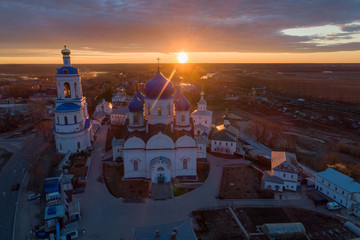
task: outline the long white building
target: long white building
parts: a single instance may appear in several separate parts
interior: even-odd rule
[[[63,153],[71,152],[72,153],[83,150],[91,146],[93,139],[92,126],[87,109],[86,98],[83,96],[80,76],[77,68],[72,67],[70,61],[70,50],[65,47],[61,52],[63,56],[63,67],[56,69],[57,98],[55,101],[55,123],[53,128],[55,135],[56,147],[58,152]]]
[[[349,210],[352,210],[356,204],[359,204],[358,199],[359,194],[360,196],[360,184],[352,178],[337,171],[331,168],[327,168],[326,170],[318,173],[315,178],[315,189],[324,194],[333,200]]]

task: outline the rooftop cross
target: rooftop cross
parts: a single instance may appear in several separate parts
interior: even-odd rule
[[[159,64],[160,59],[159,56],[156,60],[158,61],[158,69],[160,69],[160,62]]]

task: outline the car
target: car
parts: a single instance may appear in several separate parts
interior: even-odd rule
[[[84,192],[84,188],[80,187],[81,188],[74,189],[72,192],[72,194],[83,193]]]
[[[336,210],[341,209],[341,205],[336,202],[328,202],[327,205],[327,209],[330,210]]]
[[[15,183],[14,185],[13,183],[11,190],[14,191],[18,190],[20,186],[20,184],[19,183]]]
[[[36,199],[41,197],[41,194],[39,193],[34,193],[29,195],[28,194],[28,199],[29,201],[32,200]]]

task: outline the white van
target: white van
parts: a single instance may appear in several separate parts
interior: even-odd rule
[[[327,205],[327,209],[330,210],[336,210],[341,209],[341,206],[336,202],[328,202]]]

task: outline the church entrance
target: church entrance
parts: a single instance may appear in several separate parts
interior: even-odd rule
[[[151,178],[153,183],[166,183],[170,181],[171,177],[171,163],[169,159],[168,158],[162,157],[160,156],[151,160]]]
[[[157,176],[157,183],[165,183],[166,181],[165,175],[164,172],[164,168],[162,167],[160,167],[156,170],[158,171]]]

